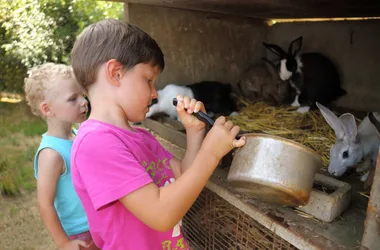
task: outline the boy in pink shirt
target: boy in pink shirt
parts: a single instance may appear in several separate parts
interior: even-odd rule
[[[245,143],[245,138],[234,139],[240,129],[222,117],[218,118],[209,133],[205,136],[205,124],[194,117],[191,113],[201,111],[206,112],[202,103],[188,97],[178,96],[177,112],[187,132],[187,149],[183,161],[178,160],[165,150],[153,136],[145,130],[131,127],[128,122],[139,122],[144,120],[150,104],[157,94],[154,84],[159,74],[164,68],[163,54],[156,42],[148,35],[135,26],[118,20],[108,19],[91,25],[84,30],[75,43],[72,53],[72,64],[76,78],[88,95],[92,108],[90,118],[81,125],[72,149],[71,163],[74,186],[82,202],[88,218],[89,227],[95,243],[101,249],[123,250],[190,249],[188,242],[183,237],[181,227],[181,219],[189,209],[204,187],[220,159],[234,147],[242,147]]]

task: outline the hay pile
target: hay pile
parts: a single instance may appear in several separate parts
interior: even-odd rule
[[[245,107],[240,111],[238,116],[229,117],[235,124],[240,126],[242,132],[254,132],[270,134],[293,140],[310,148],[319,154],[323,160],[325,167],[321,170],[325,170],[329,163],[329,154],[331,146],[335,143],[335,133],[326,122],[319,111],[313,111],[303,114],[296,112],[296,108],[287,106],[279,107],[270,106],[262,102],[251,104],[243,99],[239,99]]]

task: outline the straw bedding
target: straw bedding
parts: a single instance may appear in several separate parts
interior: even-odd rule
[[[264,102],[250,103],[246,100],[240,97],[239,100],[243,107],[240,111],[238,116],[229,117],[235,124],[240,126],[241,131],[248,132],[258,132],[278,136],[298,142],[310,148],[320,155],[325,165],[322,170],[326,170],[326,166],[328,166],[329,160],[330,148],[335,142],[335,134],[323,117],[319,110],[314,110],[303,114],[296,112],[296,108],[287,106],[275,107],[267,105]]]

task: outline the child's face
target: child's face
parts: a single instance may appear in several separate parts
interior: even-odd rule
[[[50,96],[48,96],[49,101],[48,102],[50,114],[48,115],[63,122],[76,123],[82,122],[86,119],[87,107],[88,102],[85,99],[81,90],[74,79],[57,79],[56,86],[50,92]]]
[[[145,115],[149,110],[148,106],[151,104],[152,100],[157,97],[157,92],[155,86],[155,82],[160,72],[159,66],[154,67],[149,64],[138,64],[126,72],[122,77],[120,81],[120,91],[118,91],[118,97],[119,103],[125,113],[129,122],[139,122],[145,119]]]

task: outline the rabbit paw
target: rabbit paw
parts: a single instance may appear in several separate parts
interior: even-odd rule
[[[360,181],[362,182],[366,182],[367,179],[369,175],[369,172],[366,173],[360,177]]]
[[[357,173],[361,173],[366,172],[371,169],[373,165],[371,161],[372,160],[365,160],[363,163],[357,166],[356,171]]]
[[[373,169],[368,172],[368,177],[364,183],[364,189],[366,190],[370,190],[372,186],[375,173],[375,169]]]
[[[239,113],[235,111],[233,112],[229,115],[231,117],[240,115],[239,114]]]
[[[299,97],[297,94],[292,104],[290,105],[293,107],[300,107],[301,106],[298,100],[298,96]]]
[[[310,108],[309,106],[303,106],[305,107],[301,107],[297,109],[297,112],[300,113],[305,113],[309,112]]]

